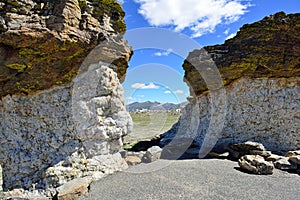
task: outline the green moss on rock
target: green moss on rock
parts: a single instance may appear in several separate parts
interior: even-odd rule
[[[6,66],[11,69],[17,70],[19,73],[24,71],[27,67],[26,65],[22,64],[7,64]]]
[[[244,25],[233,39],[228,40],[222,45],[208,46],[204,48],[211,56],[219,70],[223,79],[224,84],[228,86],[231,82],[244,76],[256,78],[271,77],[291,77],[300,76],[300,25],[300,14],[293,14],[287,15],[282,12],[269,16],[258,22]],[[192,87],[192,90],[198,95],[207,90],[207,87],[205,82],[195,68],[190,64],[189,59],[195,56],[199,56],[200,51],[197,50],[190,54],[189,58],[184,62],[183,67],[185,70],[185,78]]]
[[[29,94],[35,91],[47,89],[55,85],[60,85],[68,83],[77,75],[77,71],[84,59],[95,46],[91,45],[87,45],[79,42],[69,42],[67,41],[63,42],[55,38],[50,35],[46,35],[42,38],[35,38],[35,40],[31,40],[23,35],[9,35],[8,38],[4,36],[0,38],[0,43],[8,43],[5,39],[14,38],[14,41],[9,41],[12,43],[16,42],[14,45],[6,46],[6,52],[10,52],[6,56],[6,58],[0,66],[0,96],[4,96],[8,94],[13,94],[20,93]],[[29,41],[28,46],[23,42],[18,44],[18,40]]]
[[[86,0],[80,0],[78,1],[79,5],[80,8],[82,13],[84,13],[84,12],[86,9],[88,5]]]
[[[80,9],[83,14],[89,5],[94,8],[89,10],[96,19],[101,23],[105,14],[109,16],[115,33],[120,33],[125,32],[126,26],[123,19],[125,15],[120,4],[113,0],[80,0],[72,2],[62,1],[41,1],[33,0],[37,4],[44,3],[44,6],[38,6],[28,5],[23,1],[7,0],[0,14],[3,18],[14,9],[18,14],[23,15],[21,10],[24,9],[31,14],[42,15],[41,19],[49,17],[49,21],[45,20],[47,28],[39,30],[26,31],[26,29],[20,30],[13,30],[1,28],[0,43],[0,98],[9,94],[30,94],[42,90],[48,89],[56,85],[63,85],[71,82],[73,78],[77,75],[78,70],[84,60],[96,46],[98,43],[97,37],[101,34],[88,29],[82,31],[87,31],[87,35],[92,37],[90,40],[79,34],[74,36],[73,32],[67,29],[61,31],[67,31],[60,36],[60,26],[78,26],[66,20],[60,15],[65,6],[70,6],[69,10],[73,10],[73,6]],[[117,61],[111,64],[116,64],[116,71],[122,71],[118,75],[122,78],[126,71],[128,59],[124,58],[119,60],[116,58]],[[50,20],[55,12],[57,17]],[[100,59],[106,61],[104,57]]]
[[[7,3],[11,5],[16,8],[21,7],[21,5],[18,1],[14,0],[7,0]]]
[[[93,0],[89,2],[91,2],[97,5],[94,10],[92,16],[96,18],[97,19],[102,20],[104,15],[105,14],[109,16],[111,16],[113,27],[113,29],[120,33],[124,33],[126,30],[126,25],[124,21],[125,12],[124,12],[120,3],[116,2],[116,0]]]

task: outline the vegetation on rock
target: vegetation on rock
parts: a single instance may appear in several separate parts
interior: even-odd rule
[[[42,38],[36,38],[36,40],[31,40],[25,36],[19,36],[20,38],[11,35],[14,39],[10,41],[5,37],[1,37],[0,41],[2,52],[6,52],[5,58],[0,63],[0,96],[3,96],[7,94],[22,93],[28,94],[34,91],[46,89],[54,85],[59,85],[69,83],[76,74],[81,63],[93,47],[93,45],[87,46],[81,43],[75,43],[67,41],[63,42],[56,39],[51,36]],[[29,41],[28,45],[24,46],[25,42],[19,43],[18,40]]]
[[[233,39],[226,40],[225,44],[205,47],[204,48],[211,56],[219,70],[223,79],[224,86],[235,80],[245,76],[254,78],[271,77],[295,77],[300,76],[300,34],[300,14],[291,14],[287,15],[280,11],[279,13],[269,16],[258,22],[244,25]],[[197,95],[208,89],[205,82],[195,68],[190,64],[189,59],[195,56],[199,56],[201,51],[196,50],[190,54],[182,66],[185,70],[185,78]]]
[[[93,13],[93,17],[94,17],[97,19],[102,19],[104,15],[105,14],[111,16],[113,21],[113,28],[118,31],[116,32],[124,33],[126,30],[126,24],[125,24],[123,19],[125,15],[125,13],[122,8],[120,4],[114,0],[91,0],[92,3],[96,3],[97,5]]]
[[[47,89],[55,85],[62,85],[70,82],[77,75],[77,71],[88,54],[101,42],[113,34],[122,33],[126,31],[126,26],[124,20],[125,13],[122,9],[121,5],[114,0],[93,0],[59,1],[45,0],[41,1],[37,0],[26,1],[14,0],[9,0],[2,4],[0,11],[0,97],[10,94],[30,94],[37,91]],[[112,64],[120,77],[123,77],[126,72],[127,64],[127,59],[116,57]],[[104,32],[107,30],[101,30],[103,25],[103,19],[105,15],[109,17],[114,32]],[[85,29],[81,27],[82,20],[86,20],[85,23],[89,25],[90,21],[100,27],[94,27],[91,29],[85,25]],[[96,19],[87,18],[83,18],[83,16],[90,7],[89,13]],[[24,24],[20,24],[19,18],[24,18]],[[73,13],[71,17],[63,13]],[[10,21],[9,25],[6,21]]]

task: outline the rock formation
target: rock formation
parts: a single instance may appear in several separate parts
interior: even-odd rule
[[[256,78],[281,78],[300,77],[300,60],[299,62],[300,47],[299,43],[300,39],[299,33],[300,29],[299,24],[300,14],[293,14],[287,15],[282,12],[266,17],[260,21],[252,24],[247,24],[243,26],[234,38],[227,40],[221,45],[203,47],[208,53],[215,63],[222,76],[224,85],[226,86],[243,77]],[[192,93],[196,93],[197,96],[207,90],[207,85],[204,80],[191,63],[195,57],[201,55],[201,50],[195,50],[188,56],[183,65],[185,72],[185,79],[191,87]]]
[[[222,45],[210,46],[200,50],[196,50],[190,53],[183,66],[185,70],[185,80],[190,85],[191,91],[194,96],[186,107],[178,123],[167,133],[163,137],[162,144],[168,144],[175,136],[180,139],[191,138],[200,146],[204,143],[203,153],[208,153],[213,147],[220,151],[228,148],[228,144],[249,141],[261,142],[269,150],[282,154],[290,150],[295,150],[300,148],[300,67],[299,57],[300,53],[300,14],[293,14],[287,15],[281,12],[255,23],[244,25],[233,39],[228,40]],[[213,81],[204,79],[197,70],[197,66],[210,65],[213,61],[220,72],[225,87],[223,89],[221,84],[217,85]],[[211,88],[207,88],[207,81],[211,81]],[[209,72],[213,68],[203,68]],[[195,130],[195,132],[188,131]]]
[[[4,96],[8,94],[23,93],[27,94],[40,90],[47,89],[54,85],[61,85],[69,82],[76,76],[78,69],[85,58],[99,43],[103,43],[107,38],[112,37],[118,33],[123,33],[126,28],[123,18],[125,14],[119,4],[112,0],[105,1],[99,0],[88,1],[84,0],[61,0],[57,1],[45,0],[13,0],[9,1],[0,1],[0,31],[1,35],[0,40],[1,47],[0,48],[0,97]],[[113,45],[108,49],[103,48],[101,54],[101,60],[115,65],[118,72],[119,78],[124,75],[127,67],[126,63],[129,59],[130,54],[130,50],[123,41],[119,39],[119,44]],[[116,52],[116,48],[122,49],[121,45],[125,46],[125,52],[120,53]],[[117,53],[118,57],[114,57]]]
[[[130,131],[132,124],[131,119],[124,106],[123,90],[119,79],[124,78],[128,62],[133,51],[121,37],[126,28],[123,18],[124,14],[120,5],[113,0],[61,0],[57,1],[43,0],[13,0],[0,2],[0,135],[0,163],[3,168],[3,186],[4,190],[22,187],[23,188],[49,189],[55,196],[55,191],[51,190],[75,178],[89,176],[95,179],[101,178],[106,174],[124,169],[128,166],[119,153],[122,143],[121,137],[125,135]]]

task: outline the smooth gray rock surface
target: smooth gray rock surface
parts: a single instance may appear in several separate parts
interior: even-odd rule
[[[166,166],[159,170],[148,173],[131,173],[123,172],[112,175],[92,184],[88,194],[78,199],[81,200],[96,200],[100,199],[105,200],[158,200],[162,199],[167,200],[179,199],[190,200],[217,200],[224,199],[228,200],[245,199],[247,200],[254,199],[266,200],[299,199],[300,176],[295,174],[290,174],[275,169],[273,175],[269,176],[260,176],[248,174],[239,171],[233,168],[238,166],[236,162],[225,160],[212,160],[190,160],[172,161],[160,160],[151,164]],[[145,171],[150,168],[148,164],[133,167]]]

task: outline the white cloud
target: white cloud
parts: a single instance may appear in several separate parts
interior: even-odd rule
[[[167,94],[171,94],[171,91],[166,91],[163,93]]]
[[[230,39],[236,36],[236,33],[234,33],[230,34],[229,36],[227,36],[226,40]]]
[[[177,90],[173,92],[176,94],[184,94],[184,91],[180,90]]]
[[[124,4],[124,0],[118,0],[116,1],[122,4]]]
[[[239,0],[171,0],[136,0],[134,1],[140,4],[139,13],[144,16],[149,23],[154,26],[174,26],[174,31],[181,31],[187,28],[192,31],[192,37],[199,37],[204,34],[214,32],[216,26],[220,24],[226,24],[234,22],[238,20],[241,16],[247,12],[247,8],[251,5],[248,2],[244,4]]]
[[[231,29],[226,29],[224,32],[225,35],[228,35],[230,30]]]
[[[132,84],[131,87],[135,89],[158,89],[161,88],[153,83],[148,84],[140,83],[134,83],[136,84]]]
[[[173,49],[167,49],[169,50],[157,52],[153,55],[161,57],[162,56],[169,56],[173,51]]]
[[[126,99],[129,101],[133,101],[135,99],[132,97],[127,97]]]

